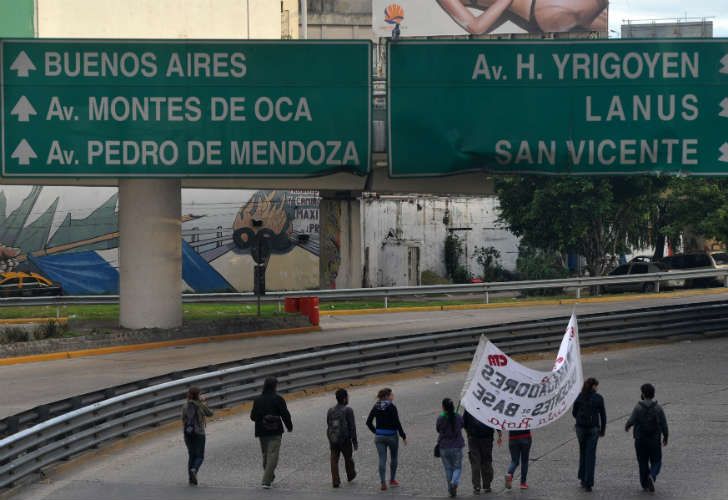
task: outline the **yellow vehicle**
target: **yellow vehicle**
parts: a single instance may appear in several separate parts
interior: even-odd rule
[[[35,296],[39,296],[62,295],[62,288],[60,284],[56,283],[41,275],[36,273],[14,272],[0,273],[0,297]]]

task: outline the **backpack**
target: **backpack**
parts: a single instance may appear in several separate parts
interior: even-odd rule
[[[188,402],[185,411],[183,426],[183,430],[185,434],[190,435],[194,433],[197,422],[197,408],[195,404]]]
[[[262,417],[261,424],[263,431],[271,432],[275,433],[280,432],[282,433],[283,428],[282,426],[281,417],[277,415],[271,415],[269,414]]]
[[[340,408],[337,406],[332,408],[329,411],[327,418],[327,436],[331,444],[342,444],[349,438],[348,425],[346,419],[344,408]]]
[[[594,421],[593,417],[595,408],[594,408],[592,395],[591,394],[586,398],[580,398],[580,404],[576,416],[576,425],[579,427],[594,427]]]
[[[651,437],[660,434],[659,417],[657,409],[657,404],[653,404],[645,409],[645,411],[639,413],[637,420],[639,427],[639,435],[646,437]]]

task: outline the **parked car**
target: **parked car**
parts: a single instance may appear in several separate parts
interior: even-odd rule
[[[43,296],[62,295],[62,286],[37,273],[13,272],[7,272],[5,273],[0,273],[0,297],[39,296]]]
[[[641,262],[648,262],[648,263],[653,261],[653,257],[645,255],[639,255],[641,256],[636,256],[631,259],[628,263]]]
[[[609,276],[643,275],[663,272],[667,272],[668,268],[659,262],[644,262],[637,261],[624,264],[619,266],[610,272]],[[601,286],[601,290],[606,293],[623,292],[628,291],[649,293],[655,291],[655,282],[637,282],[633,283],[618,283]],[[684,280],[679,279],[662,281],[660,285],[661,289],[667,289],[678,288],[684,286]]]
[[[681,254],[677,254],[663,258],[659,261],[669,269],[674,270],[697,270],[728,269],[728,252],[724,251],[712,251],[710,252],[696,252]],[[698,287],[719,286],[723,286],[723,279],[716,277],[714,278],[698,278],[686,280],[685,286],[688,288]]]

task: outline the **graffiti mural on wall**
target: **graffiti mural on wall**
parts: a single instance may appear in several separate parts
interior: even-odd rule
[[[247,274],[252,262],[244,243],[245,239],[259,230],[269,231],[274,240],[274,251],[281,259],[272,271],[281,275],[269,277],[281,287],[297,287],[299,280],[302,288],[318,285],[318,194],[313,191],[246,191],[184,190],[183,195],[183,279],[185,290],[199,292],[244,291],[249,289]],[[0,191],[0,273],[14,270],[39,273],[61,283],[66,293],[118,293],[118,257],[117,194],[114,188],[48,187],[9,186]],[[144,249],[140,248],[139,258],[144,258]],[[236,237],[244,244],[235,245]]]
[[[341,204],[335,200],[322,200],[320,204],[326,204],[325,210],[322,211],[325,215],[320,221],[322,233],[329,236],[321,239],[321,259],[320,263],[321,285],[326,285],[330,288],[336,288],[336,279],[338,275],[341,263]]]
[[[294,247],[293,234],[293,209],[287,202],[286,191],[256,191],[240,210],[233,223],[233,241],[239,249],[250,251],[250,244],[257,234],[270,241],[273,253],[286,253]]]

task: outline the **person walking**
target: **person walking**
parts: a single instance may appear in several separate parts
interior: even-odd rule
[[[509,464],[505,478],[505,488],[511,489],[514,474],[520,463],[521,469],[520,478],[520,489],[524,490],[528,489],[527,478],[530,450],[532,443],[532,435],[530,430],[511,430],[509,433],[509,450],[511,457],[511,463]]]
[[[633,434],[635,442],[636,457],[638,462],[640,483],[644,491],[655,492],[655,482],[660,471],[662,462],[662,446],[667,446],[668,440],[668,426],[664,411],[655,399],[655,389],[652,384],[646,383],[641,386],[641,399],[635,407],[625,426],[625,431],[629,431],[634,426]]]
[[[329,409],[326,416],[327,424],[327,436],[330,446],[331,475],[334,488],[338,488],[341,482],[339,472],[339,458],[343,454],[346,476],[349,483],[356,477],[355,464],[352,456],[354,450],[358,450],[358,444],[354,413],[348,405],[348,392],[341,387],[335,394],[337,404]]]
[[[588,378],[584,383],[581,391],[574,403],[572,410],[572,414],[575,419],[575,430],[579,446],[579,457],[578,478],[584,490],[591,493],[594,483],[594,477],[596,458],[596,451],[598,439],[605,436],[607,419],[603,397],[597,393],[599,382],[594,378]]]
[[[377,399],[368,416],[366,424],[370,431],[375,434],[375,444],[377,449],[379,462],[378,467],[381,484],[380,489],[383,491],[387,490],[386,474],[387,456],[387,449],[390,454],[390,477],[389,486],[394,487],[399,486],[396,476],[398,464],[398,458],[399,436],[405,445],[407,444],[406,435],[400,422],[397,409],[393,403],[394,395],[390,388],[384,388],[378,392]]]
[[[481,490],[485,492],[491,492],[491,485],[494,474],[492,463],[492,454],[494,433],[494,429],[482,423],[465,410],[463,417],[464,425],[468,439],[468,454],[472,472],[471,476],[474,494],[480,494]],[[501,446],[502,440],[502,434],[501,430],[497,430],[498,437],[497,440],[498,446]]]
[[[262,479],[262,488],[270,489],[275,477],[275,470],[277,466],[284,427],[284,423],[288,432],[292,432],[293,428],[291,417],[284,399],[276,393],[277,381],[276,377],[267,377],[264,381],[262,393],[254,399],[250,417],[255,423],[255,437],[259,437],[262,454],[264,473]]]
[[[206,439],[205,429],[206,425],[206,417],[211,417],[213,413],[206,404],[203,398],[200,397],[200,388],[193,386],[188,389],[186,400],[182,408],[182,417],[184,441],[188,452],[188,461],[187,465],[188,475],[188,481],[190,485],[198,485],[197,474],[203,462],[205,449]]]
[[[444,469],[450,497],[456,497],[459,483],[462,471],[462,463],[463,449],[465,445],[462,434],[462,430],[464,426],[463,418],[455,412],[453,401],[449,398],[442,399],[442,412],[438,417],[436,423],[436,430],[438,434],[438,438],[437,443]]]

